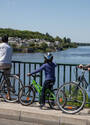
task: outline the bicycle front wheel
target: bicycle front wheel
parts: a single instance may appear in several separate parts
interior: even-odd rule
[[[17,102],[18,100],[18,95],[21,87],[23,86],[21,81],[17,75],[11,75],[7,76],[6,80],[3,80],[3,84],[4,86],[1,93],[3,98],[4,98],[5,101],[10,102]],[[9,86],[8,87],[8,85],[9,85]],[[8,97],[9,97],[9,98],[8,99]]]
[[[35,99],[35,93],[34,89],[30,86],[25,86],[23,87],[22,87],[19,93],[19,101],[22,105],[27,106],[33,103]]]
[[[66,83],[61,86],[57,93],[57,103],[59,107],[63,112],[71,114],[74,114],[80,111],[84,106],[86,98],[85,96],[85,92],[81,86],[75,82],[69,82],[71,83]],[[66,100],[64,104],[65,105],[62,105],[64,101],[62,100]],[[62,96],[61,94],[62,92]],[[63,94],[64,92],[64,96]]]

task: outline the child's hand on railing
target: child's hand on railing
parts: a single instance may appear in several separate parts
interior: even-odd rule
[[[31,76],[31,74],[29,73],[27,73],[27,76]]]

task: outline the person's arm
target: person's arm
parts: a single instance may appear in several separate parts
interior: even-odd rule
[[[84,67],[87,68],[90,72],[90,64],[89,64]]]
[[[84,68],[90,68],[90,64],[85,65],[85,66],[81,64],[80,63],[79,67]]]
[[[33,74],[35,74],[43,70],[45,66],[44,63],[40,68],[31,73],[26,74],[29,76]]]
[[[80,63],[79,68],[85,68],[89,70],[90,72],[90,64],[84,66],[81,64]]]
[[[90,68],[90,64],[89,64],[85,66],[86,68]]]

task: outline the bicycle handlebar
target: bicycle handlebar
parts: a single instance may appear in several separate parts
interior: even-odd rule
[[[34,77],[40,77],[40,75],[35,75],[37,74],[33,75],[30,76]]]

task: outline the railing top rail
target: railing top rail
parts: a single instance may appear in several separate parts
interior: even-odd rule
[[[28,62],[20,61],[16,61],[12,60],[12,63],[19,63],[32,64],[43,64],[43,62]],[[74,64],[62,63],[56,63],[59,65],[63,65],[67,66],[65,65],[70,66],[76,66],[80,64]]]

